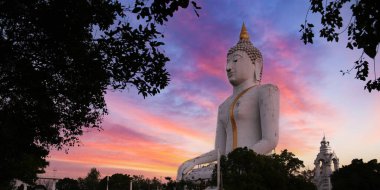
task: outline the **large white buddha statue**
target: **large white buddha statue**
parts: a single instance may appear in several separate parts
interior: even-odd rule
[[[233,87],[233,93],[219,106],[217,120],[215,146],[211,151],[189,160],[180,165],[177,175],[177,180],[183,179],[188,180],[207,179],[211,178],[213,166],[195,167],[214,163],[217,159],[219,150],[221,155],[225,155],[232,151],[238,147],[247,147],[259,154],[268,154],[277,146],[279,137],[279,91],[277,86],[270,84],[260,85],[263,63],[263,59],[259,50],[253,46],[249,39],[249,35],[243,23],[239,42],[228,51],[227,58],[226,72],[229,81]]]

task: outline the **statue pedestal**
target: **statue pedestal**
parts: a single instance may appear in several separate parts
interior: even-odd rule
[[[191,172],[184,176],[184,180],[196,181],[201,180],[211,180],[213,171],[215,167],[216,164],[215,163],[211,163],[211,164],[197,168],[193,169]]]

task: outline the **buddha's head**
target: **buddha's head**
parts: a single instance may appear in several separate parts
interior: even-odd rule
[[[229,81],[233,86],[237,86],[244,82],[248,80],[259,83],[261,79],[263,64],[263,59],[261,53],[258,49],[253,46],[249,39],[249,36],[244,24],[243,24],[240,36],[240,39],[238,43],[228,51],[227,58],[227,65],[226,69],[227,75]]]

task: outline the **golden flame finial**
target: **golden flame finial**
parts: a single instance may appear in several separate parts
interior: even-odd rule
[[[249,40],[249,35],[247,30],[245,26],[245,25],[244,21],[243,23],[240,35],[240,40]]]

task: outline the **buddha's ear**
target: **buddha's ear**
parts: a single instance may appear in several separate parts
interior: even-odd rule
[[[262,64],[262,60],[261,60],[257,58],[254,63],[255,67],[254,79],[259,82],[261,82],[262,72],[263,65]]]

